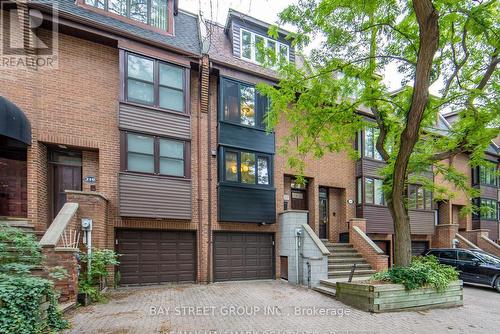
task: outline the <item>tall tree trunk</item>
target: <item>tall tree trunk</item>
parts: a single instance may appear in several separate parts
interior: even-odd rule
[[[392,192],[388,204],[394,223],[395,242],[394,261],[396,266],[408,266],[411,261],[411,236],[410,223],[407,209],[405,205],[405,185],[407,178],[407,169],[410,157],[419,136],[421,123],[429,97],[430,77],[434,55],[438,48],[439,38],[438,15],[431,0],[413,0],[413,6],[419,26],[419,46],[411,106],[407,115],[406,126],[401,133],[399,150],[394,164],[393,183]]]

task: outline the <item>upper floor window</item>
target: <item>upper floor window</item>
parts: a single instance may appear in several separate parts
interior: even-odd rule
[[[237,182],[246,184],[270,185],[270,156],[262,154],[249,152],[232,150],[226,149],[224,153],[224,181]]]
[[[243,29],[241,29],[241,34],[240,39],[241,43],[240,47],[241,53],[241,58],[262,64],[264,63],[265,59],[265,54],[256,46],[260,45],[264,48],[266,48],[274,52],[274,53],[279,60],[283,60],[289,61],[289,46],[285,44],[279,42]]]
[[[410,184],[408,187],[408,209],[415,209],[432,210],[432,191],[425,189],[420,185]]]
[[[485,166],[481,166],[479,167],[480,175],[480,184],[482,185],[493,186],[497,186],[497,172],[496,165],[492,164],[491,165]]]
[[[136,21],[141,22],[162,30],[168,30],[169,23],[168,0],[85,0],[86,4],[109,12],[115,14],[129,18]]]
[[[126,97],[127,101],[135,102],[161,108],[179,112],[185,112],[185,73],[184,68],[133,54],[128,53],[126,57]]]
[[[366,128],[364,131],[364,156],[370,158],[378,160],[382,160],[381,156],[376,148],[376,143],[378,139],[379,133],[379,129],[377,128]]]
[[[222,79],[221,83],[222,99],[221,108],[222,106],[222,118],[223,120],[242,125],[261,128],[263,125],[262,121],[264,116],[267,111],[268,101],[266,97],[260,95],[257,91],[254,86],[226,79]]]
[[[474,218],[478,218],[486,220],[497,220],[498,214],[498,208],[497,210],[498,203],[496,200],[483,198],[477,198],[473,200],[474,204],[480,208],[479,212],[475,212],[473,215]]]
[[[189,165],[185,163],[188,152],[188,143],[183,141],[164,138],[133,133],[127,133],[125,139],[124,147],[125,161],[124,171],[155,174],[184,177],[190,173],[187,169]]]

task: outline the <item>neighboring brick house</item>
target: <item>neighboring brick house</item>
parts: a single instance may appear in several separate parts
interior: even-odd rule
[[[145,2],[143,7],[129,8],[129,1],[60,0],[55,2],[58,6],[58,67],[54,69],[16,68],[0,68],[1,121],[10,122],[2,124],[0,155],[1,216],[24,217],[41,233],[47,229],[66,201],[79,203],[77,218],[93,218],[93,247],[116,249],[122,255],[119,269],[122,284],[151,283],[167,281],[206,281],[199,267],[197,232],[200,222],[201,199],[199,170],[200,96],[199,81],[201,65],[199,23],[196,16],[177,9],[177,1],[169,0]],[[21,137],[7,131],[22,116],[27,136]],[[50,22],[50,6],[34,3],[28,5],[43,12]],[[37,34],[44,34],[43,28],[37,28]]]

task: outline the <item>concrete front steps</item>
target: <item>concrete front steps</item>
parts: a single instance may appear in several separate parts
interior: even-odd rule
[[[328,280],[320,280],[320,286],[313,288],[317,291],[330,296],[335,296],[336,282],[347,282],[349,278],[350,273],[353,266],[356,265],[352,281],[363,281],[369,279],[375,272],[371,266],[353,246],[352,244],[344,243],[334,243],[327,241],[322,241],[331,253],[328,258]]]

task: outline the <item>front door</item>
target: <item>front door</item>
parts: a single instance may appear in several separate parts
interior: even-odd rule
[[[291,192],[291,205],[293,210],[306,210],[308,209],[307,200],[307,194],[306,190],[298,189],[292,189]]]
[[[73,190],[82,191],[82,177],[81,154],[77,152],[51,152],[50,155],[49,168],[51,172],[52,205],[52,219],[55,218],[63,206],[66,202],[66,190]]]
[[[328,208],[329,204],[328,203],[328,189],[324,188],[320,188],[319,191],[319,238],[322,239],[327,239],[328,237],[328,216],[329,218]]]

